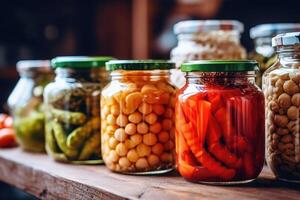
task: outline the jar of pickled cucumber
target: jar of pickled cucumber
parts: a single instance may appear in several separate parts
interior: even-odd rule
[[[11,113],[14,119],[14,127],[16,134],[18,142],[23,149],[28,151],[39,152],[45,152],[44,129],[44,117],[43,92],[44,88],[49,82],[53,80],[54,74],[50,66],[50,61],[46,60],[26,60],[17,62],[17,70],[21,77],[8,99],[8,105]]]
[[[229,184],[246,183],[256,179],[263,167],[264,162],[265,140],[265,128],[264,97],[262,92],[255,84],[255,72],[258,68],[257,62],[244,60],[236,61],[211,61],[197,61],[184,63],[181,67],[182,71],[187,73],[186,77],[187,83],[177,94],[175,113],[177,167],[180,174],[187,180],[200,183],[221,184]]]
[[[256,78],[256,82],[258,86],[262,87],[262,75],[264,72],[266,70],[275,63],[276,59],[275,51],[271,43],[272,37],[276,36],[277,34],[284,33],[299,31],[300,31],[300,24],[296,23],[276,23],[272,24],[261,24],[254,27],[250,29],[250,36],[254,41],[254,51],[249,54],[249,58],[258,61],[260,66],[260,69],[258,73]]]
[[[300,108],[300,41],[300,32],[295,32],[291,33],[281,34],[272,39],[272,44],[275,48],[278,56],[278,61],[266,71],[263,76],[263,88],[265,95],[266,102],[265,106],[266,114],[266,130],[267,146],[266,159],[269,166],[278,179],[293,182],[300,182],[300,123],[299,125],[300,116],[299,112]]]
[[[107,69],[111,71],[112,81],[103,89],[101,99],[101,128],[102,156],[105,163],[108,168],[115,172],[135,174],[155,174],[164,173],[172,170],[174,166],[174,152],[175,148],[174,135],[174,103],[175,87],[170,84],[169,79],[169,70],[174,68],[175,64],[171,62],[158,60],[141,60],[121,61],[111,61],[106,64]]]
[[[193,60],[213,60],[220,59],[224,60],[241,59],[246,59],[246,51],[240,42],[240,38],[244,28],[242,23],[238,21],[232,20],[190,20],[186,21],[182,21],[174,25],[174,32],[177,36],[178,40],[178,44],[171,52],[171,60],[175,62],[177,69],[172,70],[171,81],[180,89],[185,83],[184,73],[181,72],[179,68],[182,63]]]
[[[46,106],[46,150],[48,154],[58,161],[87,164],[97,164],[102,162],[101,158],[100,137],[100,95],[102,88],[109,82],[109,76],[105,69],[105,63],[111,59],[110,57],[57,57],[52,60],[52,67],[55,69],[56,75],[55,81],[47,85],[44,92],[44,99]]]

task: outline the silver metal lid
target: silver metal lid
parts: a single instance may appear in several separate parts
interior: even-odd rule
[[[272,45],[273,47],[280,46],[284,46],[300,44],[300,32],[293,32],[289,33],[286,33],[280,34],[272,38]]]
[[[51,63],[50,60],[22,60],[18,62],[17,63],[17,70],[20,74],[25,73],[31,71],[42,73],[52,73],[53,71],[51,67]]]
[[[175,24],[173,29],[175,34],[189,33],[206,32],[217,30],[232,31],[237,31],[241,33],[244,31],[244,27],[242,23],[236,20],[188,20],[186,21],[182,21]]]
[[[255,26],[250,29],[250,37],[253,39],[261,37],[273,37],[279,34],[284,33],[300,31],[300,23],[275,23],[271,24],[262,24]]]

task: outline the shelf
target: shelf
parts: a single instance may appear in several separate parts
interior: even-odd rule
[[[285,199],[299,199],[300,191],[300,185],[287,184],[283,182],[275,181],[273,175],[266,167],[256,182],[240,186],[215,186],[196,184],[185,181],[174,172],[163,176],[134,176],[112,173],[103,166],[89,166],[64,164],[55,162],[50,158],[42,154],[33,154],[24,152],[17,148],[12,149],[0,149],[0,180],[28,192],[41,199],[173,199],[212,199],[216,200],[221,199],[270,199],[274,200]]]

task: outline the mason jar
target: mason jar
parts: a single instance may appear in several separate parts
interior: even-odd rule
[[[46,150],[48,154],[58,161],[69,162],[83,164],[97,164],[102,162],[101,158],[100,135],[100,95],[102,88],[106,85],[109,80],[109,76],[105,69],[105,63],[111,59],[110,57],[59,57],[52,59],[52,65],[55,70],[56,76],[54,82],[47,85],[44,92],[44,99],[46,106]]]
[[[107,68],[111,73],[112,81],[103,89],[101,99],[101,128],[102,156],[105,163],[108,168],[115,172],[134,174],[158,174],[167,172],[172,170],[174,166],[175,156],[175,146],[174,133],[175,129],[174,118],[174,112],[175,88],[169,81],[169,70],[174,68],[175,64],[169,61],[155,60],[121,60],[119,61],[111,61],[105,64]]]
[[[8,99],[8,105],[14,121],[14,127],[16,134],[17,140],[20,145],[22,149],[29,151],[36,152],[45,152],[44,129],[44,122],[45,118],[44,114],[43,93],[44,88],[47,84],[53,80],[54,74],[50,66],[50,61],[46,60],[25,60],[17,62],[17,70],[21,78],[20,78]]]
[[[258,86],[262,87],[262,74],[271,66],[275,63],[276,59],[275,50],[272,46],[272,37],[276,36],[278,34],[290,32],[300,31],[300,24],[298,23],[275,23],[273,24],[261,24],[251,28],[250,31],[250,36],[254,41],[254,50],[249,54],[249,58],[255,60],[259,62],[260,69],[256,78],[256,82]]]
[[[276,50],[278,59],[275,64],[266,71],[263,76],[263,89],[265,94],[266,104],[266,136],[267,140],[266,159],[269,166],[278,179],[293,182],[300,182],[300,131],[299,127],[300,92],[300,39],[300,32],[291,32],[293,33],[280,34],[272,39],[272,45]]]
[[[246,52],[245,48],[241,45],[240,40],[241,34],[244,28],[242,23],[238,21],[232,20],[190,20],[188,21],[182,21],[174,25],[174,32],[177,36],[178,40],[178,44],[171,52],[171,60],[175,62],[178,69],[172,70],[171,80],[179,89],[185,84],[185,80],[184,75],[179,69],[181,64],[188,61],[197,60],[213,60],[220,59],[224,60],[241,59],[246,59]]]
[[[184,87],[178,91],[177,95],[175,111],[177,168],[180,174],[186,179],[193,182],[216,184],[229,184],[246,183],[256,179],[263,167],[264,163],[264,138],[265,128],[264,97],[262,92],[255,84],[255,72],[258,68],[257,62],[244,60],[238,61],[232,61],[208,60],[206,61],[193,61],[182,64],[181,70],[186,73],[186,83]]]

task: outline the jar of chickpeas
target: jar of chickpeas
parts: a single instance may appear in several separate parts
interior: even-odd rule
[[[107,167],[111,170],[117,172],[133,174],[158,174],[167,172],[172,170],[174,166],[175,156],[174,151],[175,147],[174,138],[175,133],[174,122],[174,104],[176,89],[169,83],[169,70],[174,68],[175,64],[169,61],[153,60],[119,60],[106,63],[107,70],[111,71],[111,75],[112,81],[102,90],[101,105],[101,137],[102,157]]]

